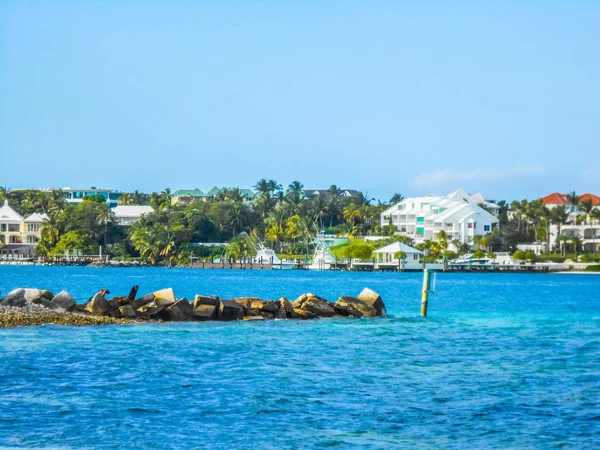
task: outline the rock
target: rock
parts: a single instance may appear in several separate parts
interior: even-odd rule
[[[264,317],[260,316],[243,316],[243,320],[248,321],[256,321],[254,320],[260,321],[264,321],[265,319]]]
[[[48,309],[58,309],[58,307],[54,305],[51,301],[43,297],[42,297],[39,299],[39,303],[36,303]]]
[[[20,307],[24,306],[26,302],[25,295],[25,289],[20,288],[12,291],[8,293],[6,297],[0,302],[0,306],[5,306]]]
[[[239,320],[243,318],[244,314],[244,308],[233,300],[220,300],[220,308],[218,317],[220,320],[227,321]]]
[[[291,317],[291,315],[293,311],[293,307],[291,302],[286,298],[282,298],[279,300],[281,305],[280,310],[284,311],[285,312],[287,317]]]
[[[378,317],[380,316],[384,316],[387,314],[385,305],[381,298],[381,296],[372,290],[368,288],[364,288],[357,298],[367,304],[375,308]]]
[[[147,304],[148,304],[154,301],[154,295],[153,293],[149,293],[137,299],[132,302],[132,307],[136,310]]]
[[[194,310],[192,306],[187,299],[184,298],[167,307],[165,311],[166,313],[166,320],[179,322],[188,320],[194,315]]]
[[[267,300],[255,299],[251,299],[250,304],[251,302],[251,309],[257,309],[261,311],[268,312],[273,314],[277,312],[282,305],[277,301]]]
[[[311,312],[310,311],[299,308],[294,308],[291,314],[291,318],[296,319],[305,320],[312,319],[316,319],[317,317],[316,315]]]
[[[216,320],[218,316],[219,309],[215,306],[202,304],[196,307],[193,311],[193,319],[201,321]]]
[[[329,302],[321,298],[314,296],[316,297],[311,297],[302,303],[302,310],[308,311],[318,317],[323,317],[327,318],[335,316],[336,312]]]
[[[110,305],[111,309],[119,309],[119,308],[121,305],[119,299],[123,297],[113,297],[115,298],[107,299],[108,304]]]
[[[136,317],[140,318],[149,319],[154,319],[158,317],[165,308],[164,306],[158,306],[154,303],[149,303],[137,309],[136,310]]]
[[[218,297],[214,296],[208,296],[196,295],[193,304],[194,309],[201,305],[208,305],[213,306],[217,308],[220,307],[220,300]]]
[[[339,309],[345,309],[349,315],[357,317],[377,317],[377,313],[376,309],[372,306],[356,298],[348,296],[343,296],[335,303]]]
[[[0,306],[23,307],[28,303],[37,304],[41,304],[43,300],[51,301],[54,295],[50,292],[45,290],[26,288],[20,288],[12,291],[0,302]]]
[[[40,304],[42,299],[48,300],[48,301],[52,300],[53,296],[51,292],[45,290],[35,289],[24,289],[24,296],[26,301],[32,303],[36,304]]]
[[[168,288],[166,289],[160,290],[153,293],[154,295],[154,299],[155,303],[159,306],[163,306],[167,307],[175,303],[177,300],[174,293],[172,288]]]
[[[134,318],[138,315],[136,315],[136,311],[131,304],[126,304],[128,305],[121,306],[119,309],[121,316],[121,317],[130,318]]]
[[[75,308],[76,302],[72,297],[67,291],[63,290],[59,294],[52,298],[52,303],[60,309],[67,311],[69,311]]]
[[[326,301],[326,300],[316,295],[311,293],[307,293],[302,295],[295,300],[297,301],[292,302],[292,305],[294,309],[299,308],[301,308],[304,303],[310,299],[316,299]]]
[[[92,297],[88,302],[86,306],[87,311],[94,315],[104,315],[111,311],[112,307],[109,303],[105,298],[105,290],[103,290]]]

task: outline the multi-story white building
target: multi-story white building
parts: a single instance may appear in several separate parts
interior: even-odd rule
[[[85,197],[96,195],[102,196],[110,207],[113,208],[117,206],[119,197],[124,193],[120,191],[109,189],[101,189],[94,187],[87,189],[75,189],[67,187],[61,189],[63,197],[68,203],[81,203]]]
[[[580,207],[572,205],[568,199],[566,194],[556,192],[541,198],[544,205],[550,209],[560,206],[564,206],[568,215],[566,221],[569,223],[563,224],[552,224],[550,227],[550,248],[556,248],[558,235],[572,236],[576,236],[582,239],[583,249],[588,252],[596,252],[600,243],[600,221],[592,217],[583,217],[585,214]],[[600,197],[591,193],[586,193],[578,197],[580,203],[589,199],[595,208],[600,208]]]
[[[430,195],[422,197],[408,198],[385,210],[381,216],[381,223],[382,227],[390,224],[396,227],[399,233],[413,238],[416,242],[426,239],[434,239],[436,234],[442,230],[447,233],[449,241],[457,240],[463,243],[472,244],[474,235],[485,235],[491,232],[500,222],[493,213],[497,213],[500,207],[493,202],[488,201],[480,194],[470,195],[460,189],[446,196],[438,196]]]

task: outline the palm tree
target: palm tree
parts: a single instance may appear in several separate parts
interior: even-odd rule
[[[0,186],[0,201],[8,200],[10,192],[11,192],[11,188],[5,185],[6,186]]]
[[[390,205],[394,205],[401,202],[404,198],[402,194],[400,193],[395,193],[389,201]]]
[[[118,199],[118,204],[121,205],[130,205],[134,203],[134,198],[132,197],[127,193],[123,193]]]
[[[135,190],[132,195],[133,203],[133,204],[137,205],[141,205],[142,201],[143,201],[142,196],[142,194],[137,190]]]
[[[579,205],[580,206],[582,211],[586,214],[586,223],[589,223],[591,214],[595,207],[594,206],[591,197],[580,202]]]

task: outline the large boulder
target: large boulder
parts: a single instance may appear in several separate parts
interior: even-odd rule
[[[128,305],[120,306],[119,310],[121,317],[130,318],[136,318],[137,316],[136,311],[131,304],[126,304]]]
[[[37,289],[24,289],[24,296],[26,301],[32,303],[37,304],[41,304],[43,299],[48,301],[52,301],[53,295],[50,291]]]
[[[264,317],[260,316],[243,316],[243,320],[246,321],[256,321],[256,320],[260,321],[264,321],[265,319]]]
[[[45,290],[26,288],[21,288],[11,291],[0,303],[3,306],[22,307],[28,303],[37,304],[41,304],[43,300],[48,301],[52,300],[53,296],[51,292]]]
[[[193,316],[194,312],[193,307],[187,299],[184,298],[180,300],[169,306],[165,309],[166,315],[166,320],[180,322],[189,320]]]
[[[145,295],[144,296],[134,300],[132,303],[132,307],[136,310],[154,301],[154,293],[150,293]]]
[[[137,309],[136,310],[136,317],[146,319],[156,319],[160,318],[159,316],[165,308],[164,306],[158,306],[153,302],[144,305]]]
[[[113,308],[105,298],[106,290],[102,290],[91,298],[88,302],[86,306],[87,311],[94,315],[105,315],[109,313]]]
[[[273,314],[277,313],[281,305],[279,301],[265,300],[258,299],[254,298],[256,299],[251,299],[251,309],[257,309],[263,312],[267,312]]]
[[[225,321],[230,321],[239,320],[243,318],[244,314],[244,307],[232,300],[221,300],[220,302],[219,319]]]
[[[302,303],[301,310],[307,311],[311,313],[317,317],[327,318],[335,316],[336,314],[335,310],[329,302],[321,298],[315,296],[308,299]]]
[[[281,298],[279,301],[281,305],[280,309],[280,313],[282,311],[285,313],[286,317],[291,317],[293,310],[293,306],[291,302],[286,298]]]
[[[364,288],[357,298],[367,304],[375,308],[377,316],[384,316],[387,314],[385,305],[380,295],[368,288]]]
[[[19,288],[8,293],[0,302],[0,306],[23,307],[27,301],[25,298],[25,289]]]
[[[194,299],[193,304],[194,309],[202,305],[208,305],[213,306],[217,308],[220,307],[220,300],[218,297],[214,296],[208,296],[196,295]]]
[[[203,304],[199,304],[193,311],[193,320],[203,321],[216,320],[218,316],[219,308],[216,306]]]
[[[52,298],[51,302],[58,308],[67,311],[69,311],[75,308],[76,303],[73,297],[66,291],[64,290]]]
[[[345,310],[349,315],[360,318],[365,317],[377,317],[377,313],[376,309],[372,306],[356,298],[348,296],[342,296],[336,303],[336,310],[339,311]]]
[[[172,288],[167,288],[154,292],[154,300],[157,305],[167,307],[175,303],[177,300],[174,293]]]
[[[301,308],[294,308],[291,314],[291,318],[295,319],[306,320],[319,318],[315,314],[307,310],[305,310]]]

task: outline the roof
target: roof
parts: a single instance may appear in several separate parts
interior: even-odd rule
[[[172,194],[173,196],[178,197],[190,196],[191,197],[204,197],[205,195],[200,189],[196,188],[194,189],[188,190],[184,189],[178,190]]]
[[[207,196],[215,196],[222,190],[216,186],[213,187],[213,188],[208,191]]]
[[[3,206],[0,209],[0,221],[15,221],[22,222],[24,218],[20,215],[9,206],[7,200],[4,200]]]
[[[402,243],[398,242],[394,242],[394,243],[374,251],[374,253],[392,253],[394,254],[400,251],[402,251],[407,254],[422,254],[422,252],[414,248]]]
[[[24,220],[27,223],[42,223],[44,219],[47,219],[48,217],[45,213],[43,214],[33,213]]]
[[[596,206],[600,205],[600,197],[590,193],[585,193],[580,196],[580,203],[583,201],[590,199],[591,200],[593,205]]]
[[[567,198],[567,194],[555,192],[546,196],[542,198],[542,202],[546,205],[570,205],[570,202]],[[584,200],[590,199],[595,207],[596,206],[600,205],[600,197],[596,195],[590,193],[586,193],[579,196],[579,202],[586,201]]]
[[[543,204],[548,205],[567,205],[570,203],[569,202],[566,197],[566,194],[563,194],[556,192],[543,197],[542,200]]]
[[[154,210],[151,206],[145,205],[119,205],[113,209],[115,217],[138,217],[138,218],[144,214],[152,213]]]
[[[255,193],[250,189],[240,189],[241,196],[251,199],[255,197]]]

